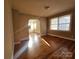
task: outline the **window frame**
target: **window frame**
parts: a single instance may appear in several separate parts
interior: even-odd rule
[[[58,28],[58,22],[57,20],[57,24],[51,24],[51,20],[55,18],[57,17],[55,17],[53,18],[51,18],[50,21],[49,27],[52,25],[57,25],[57,30]],[[51,29],[50,27],[50,30],[54,30],[56,29]]]
[[[71,24],[72,20],[71,22],[72,16],[72,15],[73,14],[70,13],[66,14],[54,17],[51,17],[49,21],[49,28],[51,31],[56,31],[67,32],[71,31]],[[65,16],[66,15],[70,15],[70,21],[69,26],[69,30],[60,30],[58,29],[59,27],[59,17]],[[58,18],[58,23],[57,27],[58,25],[57,29],[58,30],[50,29],[51,23],[50,25],[50,21],[54,18]]]

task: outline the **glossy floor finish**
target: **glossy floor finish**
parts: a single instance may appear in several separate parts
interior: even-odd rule
[[[20,51],[18,51],[19,53],[21,51],[22,52],[20,54],[18,53],[19,56],[16,58],[13,59],[74,59],[75,55],[74,57],[75,53],[75,43],[72,41],[65,39],[60,38],[47,35],[45,36],[40,37],[40,35],[38,34],[31,34],[29,37],[29,39],[28,44],[24,44],[24,45],[23,44],[22,42],[23,47],[20,49]],[[17,53],[16,51],[15,56],[16,54]]]

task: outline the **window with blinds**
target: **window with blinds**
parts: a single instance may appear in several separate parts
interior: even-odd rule
[[[50,21],[50,30],[56,30],[69,31],[70,29],[70,21],[71,15],[69,14],[70,15],[59,16],[61,17],[52,18]]]

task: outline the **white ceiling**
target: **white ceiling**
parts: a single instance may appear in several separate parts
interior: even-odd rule
[[[13,0],[12,5],[13,9],[15,9],[22,13],[30,14],[33,15],[38,16],[45,17],[55,14],[59,12],[62,12],[68,10],[72,8],[74,8],[74,4],[75,4],[74,0]],[[43,8],[46,6],[50,6],[49,7],[48,9]]]

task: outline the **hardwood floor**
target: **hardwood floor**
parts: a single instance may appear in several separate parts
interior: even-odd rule
[[[27,46],[29,47],[25,48],[25,52],[24,50],[23,53],[16,59],[76,59],[74,58],[75,56],[75,42],[73,41],[61,38],[50,36],[48,35],[40,37],[40,35],[34,34],[32,34],[29,38],[31,39],[29,40]],[[22,42],[21,47],[23,44]],[[15,50],[17,50],[16,48]]]
[[[23,40],[23,41],[17,44],[15,44],[14,50],[14,54],[20,49],[24,46],[24,44],[28,42],[28,40]]]

